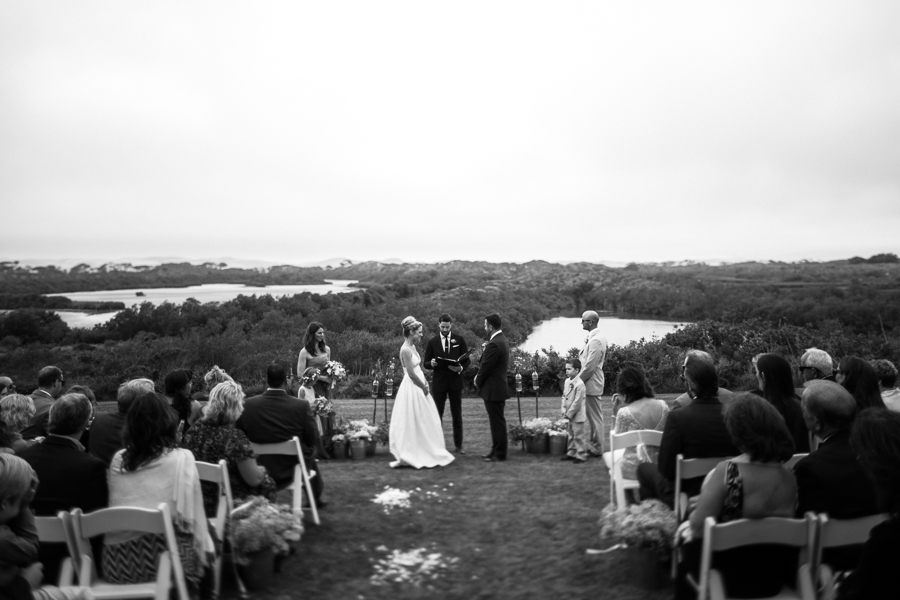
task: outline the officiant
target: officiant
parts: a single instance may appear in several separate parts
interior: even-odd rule
[[[463,387],[462,371],[470,365],[469,351],[465,341],[461,336],[452,334],[452,317],[445,312],[439,319],[440,333],[429,341],[426,346],[422,366],[433,371],[432,394],[442,420],[447,399],[449,398],[455,448],[457,454],[466,454],[463,445],[463,429],[461,409],[461,399]]]

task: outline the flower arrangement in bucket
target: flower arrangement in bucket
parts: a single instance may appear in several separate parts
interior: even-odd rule
[[[525,421],[521,426],[513,426],[509,427],[509,436],[516,441],[527,440],[544,437],[552,428],[553,423],[549,418],[540,417]]]
[[[550,449],[550,453],[554,455],[561,455],[566,454],[568,441],[568,424],[566,419],[560,419],[552,423],[551,427],[548,431]]]
[[[231,539],[236,564],[249,565],[256,554],[269,551],[276,555],[287,555],[293,545],[300,541],[303,531],[302,514],[293,510],[290,506],[275,504],[261,497],[256,497],[236,508],[232,513],[231,526]]]
[[[353,458],[362,458],[359,453],[364,453],[368,455],[374,454],[374,447],[379,431],[379,427],[370,425],[368,419],[362,419],[342,422],[338,428],[339,432],[344,435],[346,443],[350,445],[351,449],[356,448]]]
[[[600,521],[600,539],[605,544],[615,544],[607,550],[618,548],[628,549],[633,579],[652,589],[657,588],[665,582],[665,572],[662,566],[671,559],[672,547],[677,525],[674,512],[660,500],[650,499],[637,504],[632,504],[618,509],[611,503],[602,511]]]

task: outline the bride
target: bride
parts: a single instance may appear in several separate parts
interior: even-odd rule
[[[390,463],[390,467],[410,466],[416,468],[444,466],[452,462],[455,458],[446,450],[441,422],[435,404],[430,396],[428,383],[420,366],[420,357],[415,345],[423,336],[423,325],[410,315],[401,322],[405,339],[400,351],[400,359],[405,372],[405,376],[399,386],[389,428],[390,451],[397,460]]]

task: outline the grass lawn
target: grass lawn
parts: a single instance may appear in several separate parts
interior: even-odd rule
[[[287,559],[266,590],[253,593],[254,598],[281,600],[302,596],[324,600],[418,598],[552,598],[655,599],[672,598],[672,591],[647,592],[633,584],[621,550],[607,555],[585,555],[586,548],[599,548],[599,513],[609,499],[608,476],[601,458],[579,465],[559,461],[557,456],[525,454],[519,447],[511,447],[506,463],[486,463],[480,458],[490,447],[489,428],[482,400],[475,398],[463,399],[466,454],[447,467],[427,470],[389,469],[390,453],[380,445],[375,456],[361,460],[320,461],[328,506],[320,512],[322,526],[308,524],[298,552]],[[375,585],[369,580],[375,572],[375,563],[395,549],[405,552],[420,548],[439,554],[446,560],[455,559],[438,577],[419,586],[404,584]],[[388,486],[414,492],[410,508],[386,511],[372,499]],[[345,418],[372,418],[372,400],[336,400],[339,414]],[[557,417],[558,398],[542,398],[540,416]],[[535,416],[534,398],[522,400],[523,419]],[[506,415],[509,422],[518,421],[515,398],[507,401]],[[453,445],[449,409],[443,423],[448,448]],[[225,597],[236,598],[233,582],[225,581]],[[383,405],[380,401],[378,421],[384,418]]]

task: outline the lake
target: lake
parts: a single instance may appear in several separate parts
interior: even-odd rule
[[[584,345],[587,332],[582,329],[580,317],[557,317],[540,323],[520,347],[530,353],[552,346],[557,351],[564,355],[572,347],[581,349]],[[657,320],[621,318],[601,315],[598,328],[609,344],[625,346],[632,341],[637,341],[643,338],[649,341],[654,337],[660,338],[686,324],[674,322]]]
[[[113,301],[124,302],[127,307],[144,302],[159,304],[166,302],[180,304],[193,297],[201,303],[230,301],[240,295],[260,295],[269,294],[275,297],[309,292],[318,294],[345,293],[363,289],[349,286],[358,280],[327,280],[327,284],[255,286],[249,286],[238,284],[207,284],[175,288],[143,288],[47,294],[50,296],[63,296],[75,301]],[[90,313],[79,311],[56,311],[69,327],[82,328],[91,328],[95,325],[109,321],[118,311],[98,313]],[[137,296],[137,292],[142,292],[144,296]]]

